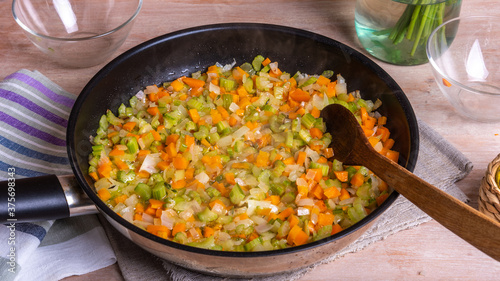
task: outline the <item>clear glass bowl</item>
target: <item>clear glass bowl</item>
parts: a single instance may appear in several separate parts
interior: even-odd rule
[[[59,64],[72,67],[90,67],[101,63],[109,57],[122,45],[129,33],[134,21],[142,6],[142,0],[115,1],[111,0],[59,0],[47,1],[27,0],[14,0],[12,6],[12,12],[15,20],[22,28],[27,36],[33,43],[37,47]]]
[[[427,54],[436,82],[443,93],[460,114],[478,121],[489,122],[500,121],[500,37],[497,32],[500,28],[500,18],[491,16],[471,16],[467,17],[461,17],[447,21],[435,29],[430,36],[426,48]]]

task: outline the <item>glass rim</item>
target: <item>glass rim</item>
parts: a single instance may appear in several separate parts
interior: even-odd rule
[[[124,27],[133,21],[137,16],[142,8],[143,0],[138,0],[138,5],[131,17],[130,17],[125,21],[116,27],[110,30],[96,35],[80,37],[70,38],[55,37],[53,36],[42,34],[33,30],[23,23],[19,18],[16,13],[16,4],[19,0],[13,0],[11,8],[12,14],[17,24],[25,31],[35,36],[47,39],[58,41],[64,41],[68,42],[73,41],[83,41],[100,38],[116,32]]]
[[[464,20],[472,20],[470,19],[476,20],[481,18],[485,19],[496,19],[496,23],[500,23],[500,17],[494,16],[484,15],[486,16],[463,16],[454,18],[447,21],[441,24],[434,29],[429,36],[426,45],[426,53],[429,61],[432,67],[445,79],[453,85],[455,85],[468,91],[487,95],[491,95],[495,96],[500,95],[500,93],[496,93],[488,91],[481,90],[467,86],[445,74],[441,67],[439,67],[432,55],[431,49],[432,49],[431,45],[434,38],[437,32],[443,27],[453,22]]]

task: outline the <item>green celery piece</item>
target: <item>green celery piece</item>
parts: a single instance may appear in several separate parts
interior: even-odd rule
[[[222,97],[223,103],[223,107],[227,109],[229,108],[233,101],[233,98],[231,94],[223,94]],[[233,81],[232,79],[231,81]],[[229,89],[228,91],[230,91]]]
[[[135,178],[135,172],[131,170],[129,171],[118,171],[117,174],[117,180],[123,183],[127,183],[133,181]]]
[[[187,244],[187,245],[199,248],[215,250],[222,250],[222,246],[215,244],[215,240],[214,236],[209,236],[211,237],[206,238],[202,241],[198,242],[192,242]]]
[[[102,115],[99,122],[99,128],[103,129],[105,131],[108,129],[109,123],[108,123],[106,115]]]
[[[150,131],[149,133],[148,133],[144,136],[142,138],[145,148],[148,149],[155,140],[154,141],[154,137]]]
[[[131,154],[134,154],[138,152],[139,148],[139,146],[136,138],[134,137],[126,137],[125,142],[128,149]]]
[[[141,199],[145,200],[145,201],[150,199],[151,197],[151,187],[148,185],[144,183],[140,183],[135,187],[134,191],[137,195],[138,194]]]
[[[200,221],[205,222],[210,222],[215,221],[218,217],[218,215],[207,207],[201,212],[197,215]]]
[[[321,75],[325,77],[326,78],[330,78],[334,75],[334,71],[330,70],[325,70]]]
[[[262,62],[266,59],[261,55],[257,55],[252,62],[252,65],[255,71],[259,72],[261,70],[262,64]]]
[[[299,84],[299,88],[305,87],[313,84],[317,81],[317,77],[313,76],[311,76],[310,78],[300,85]]]
[[[242,189],[241,188],[237,183],[232,189],[229,195],[231,203],[235,204],[236,205],[240,203],[245,197],[245,194],[244,194]]]
[[[106,114],[107,120],[110,124],[115,125],[119,125],[123,123],[123,120],[122,120],[114,115],[111,110],[107,110]]]
[[[219,85],[224,88],[228,92],[236,89],[237,84],[235,80],[230,79],[221,77],[219,80]]]
[[[312,139],[311,135],[310,135],[309,131],[305,130],[306,129],[301,129],[299,132],[299,136],[304,142],[309,143]]]
[[[281,196],[284,192],[285,190],[283,185],[282,184],[272,183],[270,185],[270,189],[274,195],[279,195]]]
[[[163,182],[158,182],[152,190],[152,196],[154,199],[161,200],[167,195],[165,183]]]
[[[330,236],[332,232],[333,226],[331,225],[326,225],[324,226],[318,230],[317,234],[314,237],[314,241],[320,240],[322,239]]]
[[[306,113],[301,119],[302,126],[303,125],[308,129],[310,129],[315,126],[314,125],[316,121],[316,119],[312,114],[308,113]]]

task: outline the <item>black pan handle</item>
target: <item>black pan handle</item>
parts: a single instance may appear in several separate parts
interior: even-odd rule
[[[78,185],[74,176],[64,176],[48,175],[39,177],[18,179],[11,178],[7,181],[0,182],[0,223],[18,222],[30,222],[46,220],[53,220],[72,216],[95,213],[98,211],[92,202],[84,193]]]

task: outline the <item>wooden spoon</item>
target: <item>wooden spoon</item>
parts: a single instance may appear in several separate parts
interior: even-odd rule
[[[327,130],[332,136],[332,147],[334,151],[334,158],[347,164],[363,165],[376,174],[390,186],[442,225],[469,243],[493,258],[500,262],[500,224],[487,216],[450,195],[419,178],[401,166],[375,151],[369,142],[355,117],[348,109],[341,105],[333,104],[324,108],[321,114],[326,124]]]

